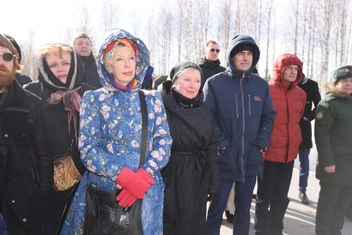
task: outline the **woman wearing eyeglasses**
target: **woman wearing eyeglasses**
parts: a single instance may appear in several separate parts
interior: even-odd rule
[[[352,198],[352,146],[351,148],[352,139],[352,66],[349,65],[338,68],[334,73],[333,78],[333,83],[327,85],[329,90],[324,99],[320,101],[316,109],[315,126],[315,139],[318,153],[318,157],[316,171],[316,177],[320,182],[320,190],[316,214],[316,225],[315,230],[317,235],[334,234],[340,234],[343,227],[345,213]]]
[[[225,67],[220,66],[220,60],[218,59],[220,51],[219,46],[217,42],[213,40],[209,40],[206,44],[204,52],[205,53],[205,57],[201,59],[199,65],[202,71],[201,84],[201,88],[199,89],[202,89],[204,85],[206,80],[210,77],[218,73],[225,71]]]

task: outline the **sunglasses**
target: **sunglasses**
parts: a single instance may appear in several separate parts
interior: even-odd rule
[[[220,49],[212,49],[214,48],[210,49],[210,52],[215,52],[215,50],[218,54],[220,51]]]
[[[13,54],[9,53],[0,53],[0,55],[4,61],[8,62],[12,61],[12,60],[14,56]]]

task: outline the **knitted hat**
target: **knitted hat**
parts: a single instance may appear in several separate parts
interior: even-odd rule
[[[202,71],[198,64],[192,62],[186,61],[188,62],[182,62],[173,67],[170,72],[169,76],[172,81],[172,84],[178,78],[183,70],[190,68],[192,68],[198,70],[202,75]]]
[[[5,48],[11,49],[9,50],[13,53],[12,54],[17,56],[18,58],[18,53],[16,49],[13,45],[11,41],[6,35],[2,34],[0,34],[0,46],[7,47]]]
[[[241,44],[239,45],[234,47],[230,54],[230,58],[234,58],[232,57],[234,56],[238,53],[244,51],[251,51],[249,52],[254,53],[254,48],[253,44]]]
[[[21,51],[19,46],[13,37],[9,36],[11,35],[4,34],[11,42],[16,49],[18,54],[17,60],[19,64],[21,61]]]
[[[352,78],[352,67],[351,65],[347,65],[339,68],[335,71],[334,70],[333,79],[334,84],[335,84],[342,79],[348,78]]]

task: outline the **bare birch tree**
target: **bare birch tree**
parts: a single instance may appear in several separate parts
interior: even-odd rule
[[[184,7],[186,0],[179,0],[176,2],[175,13],[176,14],[174,17],[175,21],[174,22],[176,30],[177,48],[176,52],[177,56],[177,62],[178,64],[181,60],[182,50],[182,46],[184,39],[183,40],[184,30],[184,26],[186,17],[185,16],[186,13]]]
[[[118,13],[118,9],[116,5],[114,4],[114,0],[103,0],[101,6],[101,20],[104,33],[110,30],[116,26],[118,22],[117,23],[118,17],[117,18]]]
[[[38,53],[35,49],[34,47],[35,35],[34,31],[31,29],[29,33],[29,37],[25,43],[20,45],[22,57],[21,62],[23,68],[21,72],[29,76],[34,81],[38,79]]]
[[[267,17],[267,33],[266,38],[267,36],[266,49],[266,55],[265,64],[266,62],[265,71],[265,79],[269,79],[269,51],[270,47],[271,31],[272,18],[273,6],[274,0],[268,0],[266,7]]]
[[[294,54],[297,55],[297,51],[298,37],[298,23],[300,18],[299,17],[299,0],[296,0],[295,13],[295,25],[294,42]]]
[[[231,23],[233,19],[232,18],[233,13],[232,8],[232,0],[223,0],[222,4],[220,5],[220,9],[218,19],[219,20],[218,33],[219,44],[221,48],[225,48],[227,50],[228,45],[230,39],[234,36],[235,36],[234,32],[231,31],[232,27]],[[226,53],[223,53],[223,57],[222,59],[223,63],[224,63],[228,62],[226,57]],[[231,34],[231,38],[230,37]]]
[[[193,43],[193,47],[195,52],[194,61],[199,62],[199,61],[203,54],[204,50],[204,45],[208,39],[209,23],[210,25],[209,18],[209,0],[196,0],[194,6],[194,32],[195,38],[194,36],[195,41]]]
[[[322,34],[320,34],[320,40],[322,48],[321,49],[321,59],[322,57],[320,68],[320,77],[323,85],[324,84],[325,85],[328,80],[329,70],[329,64],[330,48],[331,50],[330,44],[331,36],[333,21],[334,7],[333,9],[334,4],[334,0],[324,0],[322,4],[323,8],[323,16],[322,14],[323,20],[323,27]],[[325,87],[320,87],[322,88],[321,90],[325,91]]]

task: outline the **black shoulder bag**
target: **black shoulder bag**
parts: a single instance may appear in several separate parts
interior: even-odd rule
[[[120,191],[112,192],[108,192],[96,189],[88,184],[87,188],[86,205],[86,209],[84,223],[84,235],[109,235],[113,234],[124,235],[142,235],[143,231],[141,219],[141,199],[137,199],[135,203],[130,207],[123,208],[119,206],[116,200],[116,197]],[[143,91],[139,89],[142,119],[142,135],[140,159],[140,166],[145,162],[147,143],[148,121],[145,95]]]

